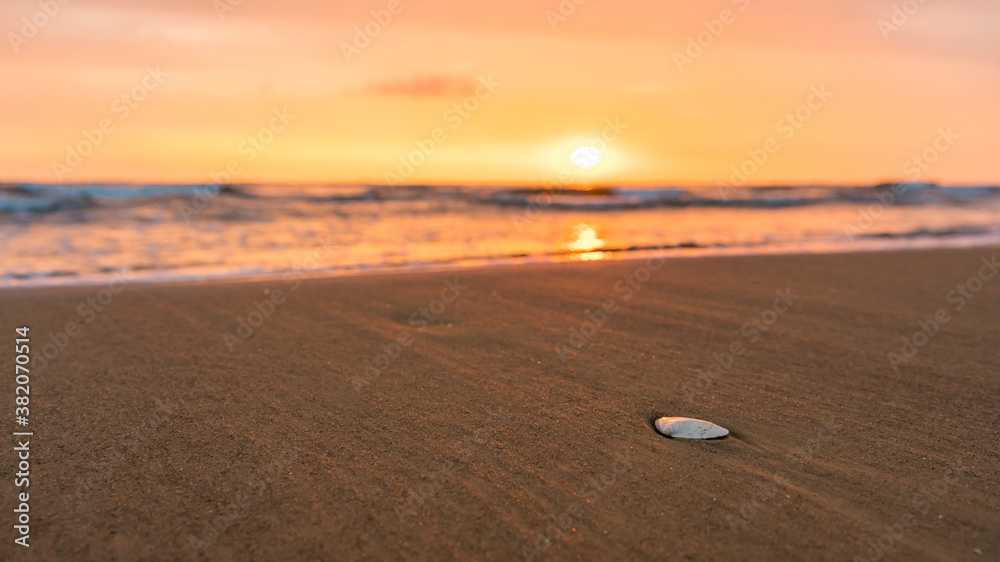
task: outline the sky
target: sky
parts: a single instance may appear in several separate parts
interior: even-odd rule
[[[490,3],[435,0],[282,0],[4,0],[0,5],[0,181],[253,182],[670,185],[867,183],[904,179],[959,184],[1000,183],[1000,4],[994,0],[681,0],[510,0]],[[600,152],[600,162],[586,169],[575,164],[570,154],[584,145]]]

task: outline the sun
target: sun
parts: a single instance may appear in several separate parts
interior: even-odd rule
[[[570,157],[574,164],[581,168],[585,169],[590,168],[596,165],[600,162],[602,157],[600,152],[593,148],[588,146],[582,146],[573,151]]]

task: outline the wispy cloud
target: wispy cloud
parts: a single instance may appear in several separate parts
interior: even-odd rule
[[[371,82],[363,88],[363,93],[368,94],[391,96],[416,97],[449,96],[459,96],[473,94],[475,87],[475,81],[471,78],[463,76],[456,77],[443,75],[418,75],[410,78]]]

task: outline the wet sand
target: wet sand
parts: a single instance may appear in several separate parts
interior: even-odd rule
[[[34,354],[31,389],[31,549],[13,546],[14,456],[10,449],[0,459],[7,532],[0,553],[12,560],[247,560],[434,559],[528,560],[605,559],[714,560],[997,560],[1000,554],[1000,276],[971,284],[997,248],[838,255],[678,259],[642,261],[576,263],[342,278],[191,285],[145,285],[0,291],[5,364],[13,365],[14,326],[30,325]],[[711,441],[678,441],[656,434],[651,422],[659,415],[698,417],[731,429],[730,437]],[[902,341],[922,329],[933,332],[910,351]],[[13,377],[4,378],[3,396],[13,397]],[[943,308],[947,321],[929,322]]]

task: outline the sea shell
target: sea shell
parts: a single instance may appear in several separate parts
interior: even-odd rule
[[[681,417],[662,417],[656,420],[655,425],[656,429],[661,433],[669,437],[675,438],[694,439],[708,439],[722,437],[728,435],[729,431],[724,428],[710,422],[696,419]]]

